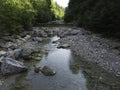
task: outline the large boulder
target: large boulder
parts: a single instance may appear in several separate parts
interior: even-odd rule
[[[31,57],[32,53],[36,52],[38,51],[34,48],[30,47],[23,47],[25,48],[21,48],[13,50],[9,50],[6,55],[7,57],[19,60],[20,58],[26,60],[31,60],[32,59],[32,55]]]
[[[6,54],[7,57],[17,59],[17,60],[21,57],[22,49],[16,49],[14,50],[8,50],[8,52]]]
[[[26,69],[28,68],[24,65],[25,64],[21,62],[10,58],[4,58],[4,59],[1,65],[1,71],[2,75],[8,75],[18,73],[24,71],[28,70]]]

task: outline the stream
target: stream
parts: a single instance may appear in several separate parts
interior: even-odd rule
[[[83,58],[79,56],[73,54],[73,52],[69,49],[67,49],[57,48],[59,42],[55,43],[51,43],[54,41],[56,41],[60,38],[56,36],[54,36],[49,43],[43,46],[43,50],[47,51],[47,54],[44,55],[41,60],[37,62],[36,66],[42,66],[40,67],[47,66],[48,66],[57,72],[56,73],[54,76],[45,76],[41,73],[35,73],[34,71],[34,67],[30,64],[31,65],[29,70],[28,71],[28,72],[15,75],[7,77],[5,77],[3,85],[0,88],[0,90],[120,90],[120,82],[119,84],[120,79],[111,75],[110,74],[105,72],[104,70],[99,67],[92,64],[88,62],[84,62]]]

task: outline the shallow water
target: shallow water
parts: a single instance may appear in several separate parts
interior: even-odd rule
[[[57,49],[56,46],[58,45],[50,43],[48,45],[44,46],[46,50],[47,49],[49,51],[47,55],[43,57],[43,59],[36,65],[39,66],[45,66],[45,65],[50,67],[54,70],[56,71],[56,75],[54,76],[47,77],[40,73],[41,74],[37,74],[33,75],[30,73],[32,73],[31,71],[28,75],[28,77],[31,77],[30,84],[31,84],[28,89],[29,90],[87,90],[86,85],[86,80],[83,74],[82,73],[81,69],[78,74],[73,74],[70,68],[69,62],[73,59],[72,57],[71,50],[69,49]],[[51,41],[57,40],[57,37],[53,37]]]
[[[120,78],[117,78],[105,72],[105,71],[98,67],[93,64],[88,63],[84,62],[84,59],[79,56],[74,55],[72,51],[69,49],[58,49],[57,47],[58,43],[54,44],[52,42],[57,40],[60,38],[56,36],[52,38],[51,37],[51,42],[43,47],[43,50],[45,50],[49,53],[45,55],[44,55],[41,61],[36,64],[36,66],[41,66],[41,67],[45,66],[45,65],[50,67],[51,68],[56,71],[56,75],[54,76],[45,76],[41,73],[34,73],[33,67],[31,66],[29,71],[27,73],[23,73],[16,75],[11,76],[6,78],[3,85],[0,89],[1,90],[120,90]]]

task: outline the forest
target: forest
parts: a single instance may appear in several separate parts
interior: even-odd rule
[[[86,29],[101,33],[102,33],[106,36],[112,36],[119,37],[120,39],[120,0],[70,0],[68,7],[67,6],[66,11],[64,19],[67,22],[75,22],[78,26],[86,28]]]
[[[54,20],[63,18],[64,14],[64,8],[63,8],[57,4],[57,3],[52,0],[0,0],[0,29],[6,31],[14,32],[21,29],[28,29],[34,25],[34,24],[39,23],[45,23],[49,21],[53,21]]]
[[[120,0],[0,0],[0,90],[120,90]]]
[[[70,0],[69,3],[68,7],[65,9],[58,4],[52,0],[0,0],[0,27],[1,31],[10,31],[14,32],[18,30],[25,29],[30,29],[33,25],[37,25],[39,23],[45,23],[51,21],[62,19],[64,19],[64,21],[68,23],[71,22],[73,22],[78,25],[77,26],[85,28],[85,29],[100,33],[101,33],[105,36],[110,36],[120,38],[120,0],[78,0]]]

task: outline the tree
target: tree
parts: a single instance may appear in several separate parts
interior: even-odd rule
[[[34,9],[32,5],[29,1],[30,0],[0,0],[0,23],[3,29],[7,29],[8,31],[8,29],[12,31],[14,31],[18,30],[22,28],[26,28],[32,25],[32,22],[34,18],[35,14],[35,13]]]
[[[65,16],[64,20],[67,22],[69,22],[76,21],[78,24],[78,26],[83,26],[81,27],[87,28],[94,31],[99,32],[107,33],[111,33],[110,35],[114,34],[116,37],[117,33],[120,37],[120,31],[119,33],[120,25],[120,11],[119,13],[120,7],[120,0],[70,0],[68,8],[66,9]]]

